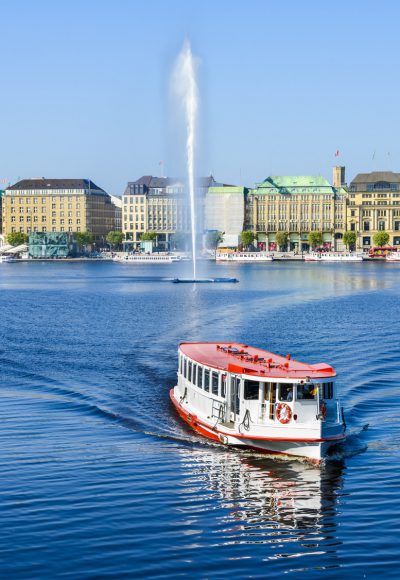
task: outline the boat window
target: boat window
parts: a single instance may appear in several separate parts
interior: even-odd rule
[[[219,396],[218,395],[218,389],[219,377],[218,373],[214,372],[212,372],[212,394]]]
[[[192,379],[192,362],[190,361],[188,361],[188,373],[187,378],[190,382]]]
[[[293,399],[293,385],[289,384],[280,384],[279,387],[279,400],[282,401],[292,401]]]
[[[198,368],[198,383],[197,383],[199,388],[203,388],[203,367],[199,365]]]
[[[323,398],[326,399],[332,399],[333,397],[333,382],[329,382],[327,383],[323,383]]]
[[[226,396],[226,382],[227,378],[225,374],[222,374],[221,377],[221,397],[225,398]]]
[[[244,383],[244,399],[249,400],[254,400],[258,399],[259,395],[259,381],[245,380]]]
[[[210,371],[207,369],[205,369],[204,372],[204,390],[208,392],[209,392],[210,376]]]
[[[187,360],[188,359],[184,358],[183,363],[183,375],[186,379],[187,374],[186,376],[187,370]]]
[[[197,385],[197,366],[194,362],[192,368],[192,383],[195,385]]]
[[[312,400],[316,399],[317,389],[313,383],[308,383],[306,384],[301,384],[297,386],[297,399],[306,400]]]
[[[179,354],[179,373],[182,374],[182,367],[183,365],[182,356],[183,355]]]

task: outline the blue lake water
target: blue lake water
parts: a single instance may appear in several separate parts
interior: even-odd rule
[[[206,275],[239,277],[239,285],[179,285],[154,278],[190,275],[189,264],[144,266],[107,263],[29,263],[0,265],[0,523],[0,569],[3,578],[177,578],[274,578],[282,574],[304,578],[398,578],[399,574],[400,358],[400,266],[387,264],[274,264],[200,265]],[[168,393],[176,378],[177,347],[180,340],[241,341],[309,362],[326,362],[334,365],[351,436],[334,458],[319,468],[297,460],[274,459],[248,452],[231,451],[200,438],[184,426],[170,405]]]

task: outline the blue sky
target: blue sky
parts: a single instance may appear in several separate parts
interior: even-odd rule
[[[218,180],[250,186],[271,174],[321,174],[331,180],[331,167],[337,162],[345,165],[349,182],[358,172],[377,170],[400,171],[400,144],[397,134],[400,120],[398,27],[400,8],[396,1],[349,0],[345,1],[281,0],[184,0],[67,0],[0,0],[1,40],[0,63],[1,82],[0,101],[1,128],[0,151],[0,180],[14,181],[19,177],[90,177],[109,192],[120,195],[127,181],[160,172],[159,161],[164,160],[164,174],[176,175],[183,172],[183,146],[169,95],[169,77],[175,59],[187,37],[200,61],[198,72],[201,99],[197,163],[197,174],[213,173]],[[338,148],[341,157],[333,157]]]

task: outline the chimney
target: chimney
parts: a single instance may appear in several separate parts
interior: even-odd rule
[[[333,186],[338,188],[344,186],[345,186],[345,166],[335,166],[333,169]]]

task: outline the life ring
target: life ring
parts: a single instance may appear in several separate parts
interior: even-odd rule
[[[282,424],[286,424],[290,421],[292,416],[292,412],[290,406],[285,403],[280,403],[276,408],[276,417]]]

